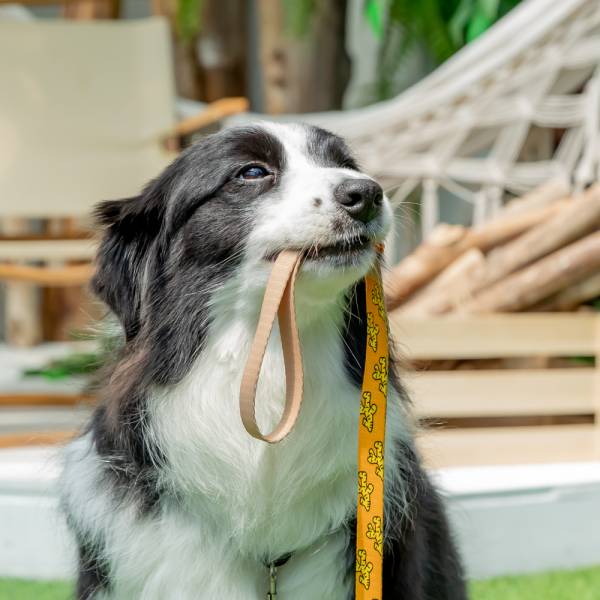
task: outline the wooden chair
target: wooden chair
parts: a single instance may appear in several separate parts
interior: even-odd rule
[[[2,76],[0,99],[0,281],[4,281],[7,340],[22,344],[39,342],[40,324],[36,286],[73,286],[85,284],[91,275],[95,242],[85,229],[92,207],[100,200],[122,198],[137,194],[145,183],[158,174],[176,155],[181,137],[214,123],[226,116],[248,109],[246,98],[227,98],[208,105],[202,113],[176,123],[174,79],[170,32],[167,22],[158,16],[140,20],[106,21],[39,20],[26,22],[0,21],[0,72]]]
[[[170,39],[167,25],[160,17],[137,21],[70,22],[62,21],[0,22],[0,71],[2,75],[2,94],[0,100],[0,220],[4,234],[0,246],[0,279],[44,285],[73,285],[87,281],[91,267],[83,265],[65,266],[66,261],[90,260],[95,246],[78,232],[33,233],[31,219],[87,219],[92,206],[100,200],[133,195],[173,159],[176,139],[247,107],[246,99],[240,98],[219,100],[194,118],[175,123],[175,99]],[[24,315],[31,323],[24,322],[19,316],[32,301],[25,301],[22,286],[10,285],[7,302],[13,313],[7,331],[20,330],[22,342],[35,341],[36,334],[30,313]],[[37,261],[49,262],[51,266],[22,265]]]

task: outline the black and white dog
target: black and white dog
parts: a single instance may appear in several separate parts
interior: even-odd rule
[[[86,432],[67,448],[62,500],[80,552],[78,599],[168,600],[263,600],[269,588],[266,564],[290,553],[292,558],[279,570],[278,591],[280,600],[348,600],[354,596],[354,514],[357,495],[357,435],[360,388],[366,341],[363,277],[376,259],[373,243],[383,239],[391,223],[391,209],[378,184],[360,171],[342,139],[321,129],[299,125],[262,124],[254,127],[234,128],[209,137],[182,153],[138,198],[102,203],[97,214],[105,229],[92,288],[119,318],[125,339],[99,389],[100,403]],[[466,595],[461,568],[438,497],[422,469],[414,448],[409,404],[401,385],[394,381],[388,402],[384,595],[387,600],[464,600]],[[302,249],[306,253],[297,284],[296,305],[304,358],[305,396],[297,427],[282,443],[272,446],[253,439],[243,430],[238,405],[240,381],[273,257],[284,248]],[[284,399],[284,368],[276,333],[267,351],[257,395],[259,424],[267,430],[277,421]]]

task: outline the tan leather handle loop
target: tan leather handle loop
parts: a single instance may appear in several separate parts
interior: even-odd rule
[[[293,428],[299,413],[303,394],[303,372],[301,351],[296,321],[294,302],[295,279],[301,262],[301,254],[294,251],[282,251],[276,259],[267,284],[256,332],[242,378],[240,390],[240,413],[243,424],[248,433],[257,439],[271,443],[280,442]],[[279,423],[271,433],[263,435],[258,426],[255,413],[256,391],[261,368],[276,315],[278,319],[284,359],[286,382],[286,396],[284,409]]]

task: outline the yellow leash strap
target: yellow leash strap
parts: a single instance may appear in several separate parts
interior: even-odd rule
[[[267,284],[256,333],[244,371],[240,391],[240,412],[242,421],[248,433],[258,439],[271,443],[279,442],[292,430],[300,410],[303,390],[302,359],[294,307],[294,286],[302,255],[292,251],[283,251],[277,257]],[[358,435],[358,491],[356,549],[355,600],[382,600],[382,586],[384,501],[384,450],[388,371],[388,327],[379,270],[376,266],[365,278],[367,322],[366,356],[361,393]],[[255,409],[256,388],[269,337],[276,317],[278,318],[283,352],[286,380],[286,399],[281,420],[271,433],[262,435],[256,422]]]
[[[365,278],[367,326],[366,355],[361,394],[358,434],[358,489],[356,550],[355,600],[382,600],[383,537],[384,515],[384,458],[388,371],[388,328],[380,275],[375,268]]]

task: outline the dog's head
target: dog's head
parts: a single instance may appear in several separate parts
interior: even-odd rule
[[[238,293],[251,295],[254,288],[264,287],[272,259],[284,248],[304,251],[303,275],[308,293],[318,296],[337,295],[365,275],[375,259],[374,243],[382,240],[390,224],[391,210],[379,184],[360,171],[343,139],[321,129],[302,125],[263,124],[256,126],[229,129],[205,139],[185,151],[137,198],[103,203],[97,213],[105,229],[92,288],[120,318],[129,341],[145,331],[169,352],[168,332],[183,328],[191,346],[199,344],[208,318],[207,308],[213,292],[236,279]]]

